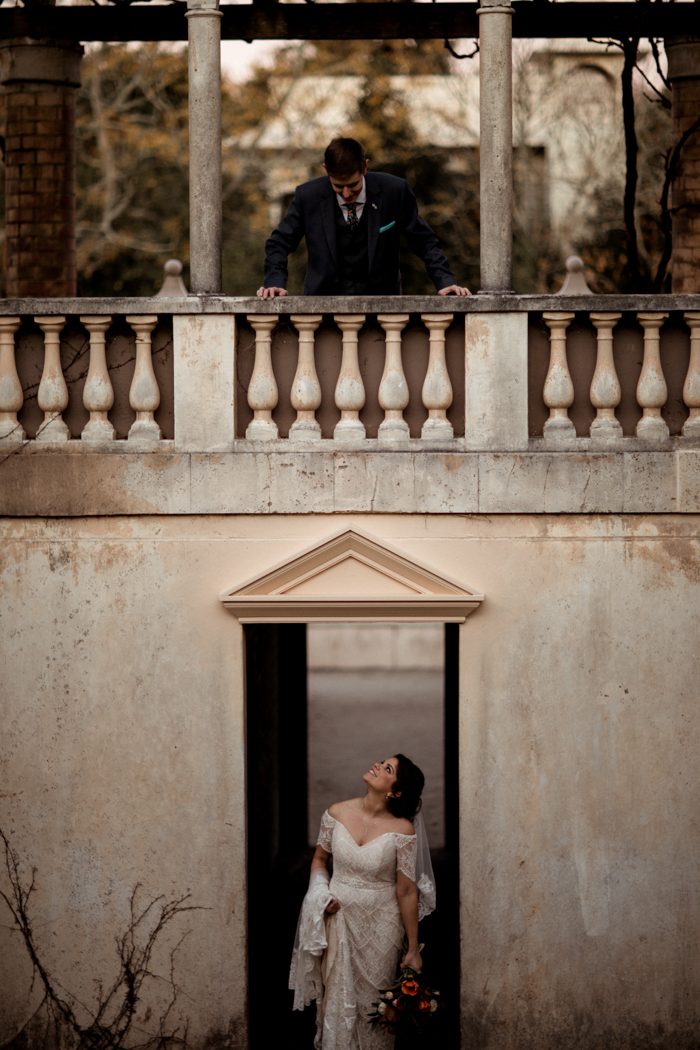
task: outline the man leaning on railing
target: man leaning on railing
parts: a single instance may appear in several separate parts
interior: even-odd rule
[[[469,288],[457,284],[435,233],[419,215],[415,196],[405,180],[385,173],[370,172],[363,145],[351,138],[337,138],[331,141],[324,154],[325,175],[298,186],[286,215],[266,242],[264,285],[257,290],[257,297],[270,298],[287,295],[287,259],[305,236],[308,253],[307,269],[304,286],[304,295],[401,295],[400,236],[404,235],[412,251],[422,259],[439,295],[469,296]]]

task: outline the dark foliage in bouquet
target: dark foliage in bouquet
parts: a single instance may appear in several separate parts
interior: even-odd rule
[[[370,1025],[383,1028],[394,1034],[417,1029],[421,1032],[434,1021],[440,1009],[440,992],[428,986],[420,974],[407,967],[400,974],[396,982],[386,989],[380,991],[378,1000],[372,1004],[375,1009],[368,1016]]]

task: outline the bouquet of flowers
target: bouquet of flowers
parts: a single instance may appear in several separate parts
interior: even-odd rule
[[[422,1031],[435,1016],[440,1007],[440,992],[429,987],[418,973],[407,967],[401,973],[397,981],[388,988],[380,991],[378,1000],[372,1004],[375,1009],[369,1015],[369,1024],[383,1028],[394,1034],[408,1026],[413,1026]]]

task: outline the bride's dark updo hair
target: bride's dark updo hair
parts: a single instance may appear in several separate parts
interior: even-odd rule
[[[418,766],[403,754],[396,754],[397,764],[397,775],[392,791],[400,797],[393,797],[387,800],[387,807],[393,816],[412,820],[422,806],[422,800],[421,796],[425,781],[424,775]]]

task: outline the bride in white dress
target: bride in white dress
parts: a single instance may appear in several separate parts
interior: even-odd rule
[[[434,908],[434,885],[426,842],[419,845],[413,820],[420,807],[424,778],[419,768],[402,754],[375,763],[362,776],[367,788],[366,796],[333,804],[322,816],[318,842],[312,862],[309,888],[302,907],[290,974],[290,986],[295,992],[294,1009],[301,1009],[315,999],[317,1004],[316,1050],[391,1050],[394,1038],[383,1029],[369,1026],[368,1017],[380,992],[395,981],[399,964],[419,972],[422,966],[418,938],[418,920]],[[408,948],[400,955],[404,939]]]

